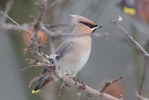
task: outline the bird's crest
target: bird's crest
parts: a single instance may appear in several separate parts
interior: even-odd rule
[[[82,23],[87,23],[93,25],[97,25],[95,23],[88,19],[82,16],[76,15],[70,15],[72,18],[72,20],[71,20],[73,24],[78,24],[84,22]]]

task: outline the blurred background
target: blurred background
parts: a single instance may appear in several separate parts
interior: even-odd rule
[[[112,19],[116,19],[119,15],[123,18],[123,22],[119,22],[127,31],[131,35],[142,45],[142,43],[146,43],[148,47],[149,45],[149,0],[56,0],[56,3],[52,6],[49,5],[55,0],[48,0],[48,6],[46,10],[45,15],[43,22],[45,24],[69,24],[70,20],[70,14],[74,14],[79,15],[86,17],[99,24],[103,26],[103,28],[97,30],[96,33],[109,33],[109,36],[106,38],[93,37],[92,48],[89,60],[85,66],[77,75],[80,79],[88,85],[95,89],[101,89],[104,85],[105,82],[115,79],[124,74],[126,76],[121,80],[111,85],[106,91],[108,93],[118,98],[120,93],[124,99],[131,100],[136,100],[135,91],[139,91],[139,85],[143,70],[144,58],[141,52],[130,42],[122,31],[116,26],[109,21]],[[23,55],[22,51],[27,45],[29,41],[29,38],[26,33],[21,31],[17,31],[12,29],[7,30],[4,26],[3,16],[0,14],[0,63],[1,67],[0,72],[0,96],[1,100],[66,100],[76,100],[76,97],[79,90],[72,88],[68,88],[62,92],[61,96],[58,96],[59,90],[59,82],[53,82],[49,84],[45,87],[39,93],[35,94],[31,94],[31,90],[38,84],[34,83],[31,88],[27,88],[30,81],[31,80],[38,75],[39,75],[42,68],[33,68],[22,72],[21,69],[28,66],[28,64],[25,59],[33,58],[30,53]],[[10,9],[9,16],[21,25],[25,23],[30,23],[32,20],[29,15],[37,16],[39,12],[38,8],[35,4],[37,1],[40,5],[42,0],[13,0],[12,8],[11,6]],[[70,33],[74,27],[66,26],[60,26],[62,27],[49,28],[55,33]],[[147,72],[143,89],[143,96],[149,98],[149,88],[147,84],[149,84],[149,73],[147,67]],[[0,10],[4,11],[7,7],[6,4],[12,0],[0,0]],[[55,41],[55,47],[56,47],[67,38],[61,38]],[[49,39],[42,33],[44,32],[40,32],[43,42]],[[43,50],[46,54],[50,54],[50,46]],[[85,99],[86,95],[85,93],[82,93],[81,99]],[[12,23],[7,19],[5,23]],[[97,100],[94,97],[93,100]],[[30,29],[27,30],[31,31]]]

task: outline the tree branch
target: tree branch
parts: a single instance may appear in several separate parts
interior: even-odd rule
[[[131,41],[144,53],[144,56],[145,54],[148,58],[149,56],[149,55],[143,47],[136,41],[135,41],[133,37],[129,35],[125,29],[120,25],[117,23],[112,19],[111,22],[120,28]]]
[[[139,95],[142,95],[142,91],[145,79],[147,68],[147,58],[144,54],[144,69],[142,77],[140,82],[139,91]],[[139,96],[138,99],[139,100]]]
[[[140,95],[136,92],[137,99],[138,98],[141,100],[149,100],[148,98],[145,98]]]
[[[9,23],[8,24],[4,23],[0,28],[0,29],[7,30],[13,30],[20,31],[24,31],[24,29],[30,29],[30,25],[27,23],[23,24],[19,26]],[[20,29],[20,27],[21,27],[21,28]]]
[[[23,30],[26,31],[30,36],[31,34],[31,33],[25,29],[23,28],[16,22],[6,14],[2,11],[1,10],[1,14],[2,14],[10,20],[19,27]]]
[[[137,92],[136,94],[138,98],[138,100],[140,99],[144,100],[146,100],[141,98],[143,97],[139,96],[142,94],[142,90],[145,78],[146,72],[147,62],[147,58],[148,60],[149,55],[143,47],[136,41],[135,41],[133,37],[129,35],[125,29],[113,20],[111,20],[111,22],[120,28],[125,34],[132,42],[133,43],[137,46],[139,50],[143,52],[144,56],[144,69],[142,77],[140,84],[139,91],[139,95]]]
[[[104,87],[102,88],[100,92],[104,92],[106,89],[108,87],[112,84],[119,80],[123,78],[124,75],[123,75],[118,78],[112,81],[106,82]]]
[[[88,94],[92,97],[95,97],[99,99],[99,97],[103,99],[104,100],[119,100],[119,99],[112,96],[108,94],[100,92],[99,91],[92,88],[86,85],[85,88],[86,89],[81,90]],[[74,80],[66,75],[65,75],[57,68],[55,71],[55,75],[61,80],[64,82],[65,82],[71,86],[75,87],[79,89],[80,89],[80,84],[78,83],[76,84]]]
[[[5,8],[4,12],[7,16],[12,6],[14,1],[13,0],[9,0],[6,5],[6,10]],[[4,15],[1,19],[1,22],[4,23],[5,22],[7,17],[5,16]]]

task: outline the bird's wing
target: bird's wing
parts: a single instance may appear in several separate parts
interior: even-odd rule
[[[63,43],[56,49],[56,50],[54,54],[57,55],[56,58],[59,59],[66,51],[70,49],[73,44],[73,42],[71,41],[67,41]]]
[[[68,50],[72,47],[73,43],[72,41],[66,41],[62,43],[55,51],[54,55],[56,55],[55,58],[53,58],[51,58],[49,59],[51,63],[52,63],[54,59],[56,58],[57,59],[57,60]],[[46,70],[48,69],[44,68],[41,73],[42,74],[46,73],[48,71]],[[43,78],[39,79],[39,82],[41,79]]]

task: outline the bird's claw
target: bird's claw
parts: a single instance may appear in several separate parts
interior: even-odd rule
[[[85,89],[86,84],[85,83],[80,81],[78,77],[73,77],[75,78],[72,78],[75,82],[76,87],[77,86],[79,82],[79,86],[81,89]],[[80,86],[80,84],[81,84],[81,85]]]
[[[84,82],[79,82],[83,85],[82,88],[85,89],[86,85]]]
[[[75,82],[76,87],[77,85],[78,79],[75,77],[73,78],[72,78]]]

